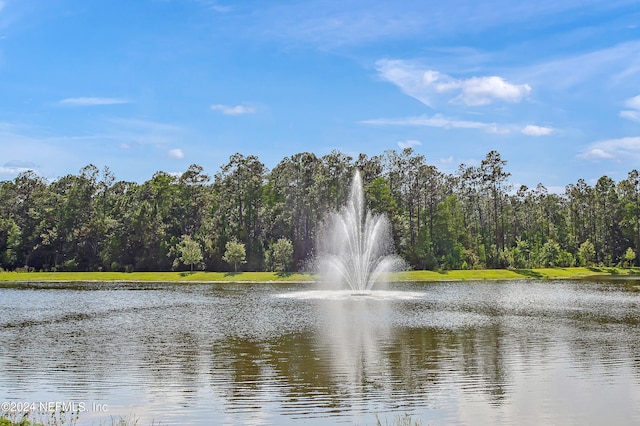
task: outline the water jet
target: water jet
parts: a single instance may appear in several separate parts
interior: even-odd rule
[[[325,222],[318,240],[319,264],[319,271],[324,281],[344,289],[350,289],[354,294],[365,295],[386,273],[401,269],[404,265],[401,259],[395,255],[390,223],[386,216],[373,213],[365,208],[364,192],[361,175],[357,169],[354,174],[349,197],[344,207],[339,211],[331,213]]]

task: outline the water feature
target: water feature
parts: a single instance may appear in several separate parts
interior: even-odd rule
[[[154,422],[167,425],[246,424],[375,425],[377,415],[382,424],[395,424],[397,416],[408,414],[423,425],[546,424],[640,424],[640,293],[634,289],[640,282],[518,281],[510,282],[469,282],[418,284],[389,284],[384,296],[348,297],[348,292],[315,291],[312,284],[129,284],[109,283],[0,285],[0,402],[83,402],[88,411],[80,413],[80,425],[111,424],[110,418],[137,416],[141,426]]]
[[[394,250],[389,221],[385,216],[375,214],[365,209],[364,190],[360,173],[356,169],[351,186],[350,195],[345,206],[341,211],[332,213],[323,227],[323,231],[318,239],[318,244],[320,271],[323,281],[333,287],[348,288],[354,292],[361,294],[371,289],[385,273],[401,268],[403,264],[401,260],[393,254]]]

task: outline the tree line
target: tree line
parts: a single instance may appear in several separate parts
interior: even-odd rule
[[[321,157],[305,152],[286,157],[270,171],[256,156],[235,154],[212,177],[204,173],[203,167],[194,164],[179,176],[160,171],[143,183],[118,181],[109,169],[88,165],[79,171],[50,182],[31,171],[23,172],[14,179],[0,182],[0,268],[7,270],[82,271],[154,271],[197,268],[211,271],[250,270],[303,270],[313,256],[317,231],[327,213],[341,208],[347,197],[355,168],[361,170],[368,208],[389,218],[397,253],[416,269],[522,268],[586,265],[634,265],[640,245],[640,177],[637,170],[629,171],[627,179],[617,182],[604,175],[592,186],[582,179],[566,186],[564,194],[552,194],[540,183],[534,188],[512,188],[506,164],[497,151],[490,151],[477,167],[462,164],[454,174],[443,173],[410,148],[370,157],[361,153],[356,159],[337,151]]]

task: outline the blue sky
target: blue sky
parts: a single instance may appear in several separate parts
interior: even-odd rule
[[[512,184],[534,186],[540,182],[554,191],[582,177],[592,184],[604,174],[621,181],[631,169],[640,167],[640,1],[623,0],[541,0],[534,2],[449,0],[445,1],[285,0],[140,0],[121,2],[102,0],[0,0],[0,180],[11,179],[27,168],[51,180],[77,171],[85,165],[109,166],[119,180],[147,181],[156,171],[180,172],[197,162],[211,175],[235,152],[257,156],[271,169],[284,157],[308,150],[322,156],[335,148],[354,157],[361,152],[372,155],[409,146],[443,171],[454,172],[461,163],[477,165],[490,150],[498,150],[506,161]]]

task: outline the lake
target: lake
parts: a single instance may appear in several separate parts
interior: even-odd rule
[[[4,284],[0,285],[0,400],[18,410],[18,404],[72,404],[81,411],[78,424],[97,424],[105,419],[122,417],[139,420],[138,425],[239,424],[350,424],[355,425],[400,424],[400,416],[408,415],[422,425],[551,424],[640,424],[640,294],[637,281],[536,281],[391,284],[376,292],[352,295],[347,292],[318,291],[312,284],[173,284],[161,283]]]

